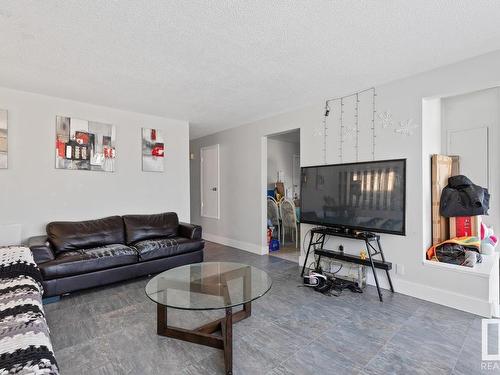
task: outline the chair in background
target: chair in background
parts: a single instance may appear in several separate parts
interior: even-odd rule
[[[273,227],[277,229],[278,239],[280,239],[280,221],[278,204],[274,198],[268,196],[267,199],[267,216],[268,222],[270,222]]]
[[[291,199],[285,198],[280,201],[279,207],[280,211],[282,224],[282,243],[284,246],[285,240],[285,233],[290,232],[292,240],[296,242],[296,246],[298,249],[298,231],[296,211],[295,205]]]

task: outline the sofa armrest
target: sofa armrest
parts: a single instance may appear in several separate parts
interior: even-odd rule
[[[179,225],[178,230],[179,236],[187,238],[194,240],[201,240],[202,238],[202,227],[198,225],[180,222]]]
[[[56,259],[50,243],[48,240],[47,236],[37,236],[35,237],[31,237],[28,241],[28,246],[32,252],[35,262],[38,264],[44,263]]]

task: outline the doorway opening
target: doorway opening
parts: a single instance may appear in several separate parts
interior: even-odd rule
[[[267,136],[267,182],[266,189],[267,213],[267,225],[266,225],[269,255],[289,260],[298,263],[300,254],[300,152],[300,129],[294,130]]]

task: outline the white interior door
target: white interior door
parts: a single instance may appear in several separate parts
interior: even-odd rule
[[[219,186],[220,182],[219,159],[219,144],[206,147],[200,149],[201,165],[201,216],[211,218],[220,219],[220,195]]]
[[[484,187],[489,187],[489,167],[488,144],[488,127],[462,130],[453,130],[448,132],[448,149],[447,151],[449,155],[458,155],[460,158],[460,173],[466,176],[475,184]]]

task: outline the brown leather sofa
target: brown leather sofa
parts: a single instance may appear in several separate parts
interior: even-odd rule
[[[196,225],[180,223],[176,213],[162,213],[151,215],[135,215],[115,216],[94,220],[74,222],[50,222],[46,228],[47,235],[30,238],[28,244],[39,267],[43,277],[44,297],[60,295],[82,289],[94,287],[159,272],[185,264],[202,262],[204,243],[202,239],[202,228]]]

